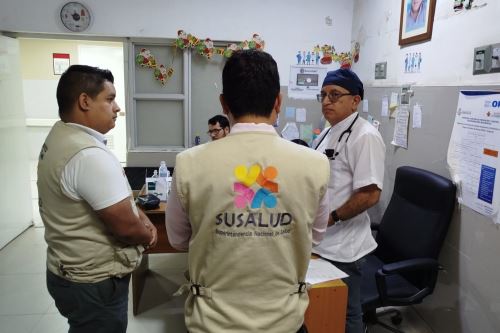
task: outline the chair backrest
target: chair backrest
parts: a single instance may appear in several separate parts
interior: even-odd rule
[[[409,166],[402,166],[397,169],[392,197],[380,223],[376,238],[378,245],[375,255],[385,263],[389,263],[414,258],[437,258],[443,243],[454,211],[456,187],[450,180],[429,171]]]

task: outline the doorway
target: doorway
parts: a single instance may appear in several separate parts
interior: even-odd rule
[[[59,120],[56,93],[57,85],[60,77],[54,58],[62,56],[69,58],[69,64],[83,64],[111,70],[115,80],[114,84],[117,92],[116,100],[121,109],[115,128],[106,134],[108,146],[124,166],[126,162],[126,146],[125,77],[124,47],[123,42],[110,41],[58,39],[27,37],[19,37],[21,73],[24,108],[26,119],[30,170],[29,174],[31,185],[33,217],[33,225],[38,226],[43,226],[38,210],[38,197],[36,184],[38,156],[41,146],[54,123]]]

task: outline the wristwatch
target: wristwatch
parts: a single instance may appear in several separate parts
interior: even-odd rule
[[[333,210],[331,213],[332,221],[333,219],[333,224],[335,224],[340,221],[341,221],[341,220],[336,211],[337,210]]]

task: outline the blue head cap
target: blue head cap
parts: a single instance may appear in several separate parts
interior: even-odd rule
[[[350,92],[351,94],[358,95],[363,99],[364,95],[364,91],[363,84],[357,75],[349,69],[341,68],[334,71],[329,71],[326,76],[323,82],[323,87],[327,85],[336,85],[344,88]]]

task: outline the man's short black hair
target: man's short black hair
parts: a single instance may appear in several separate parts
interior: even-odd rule
[[[221,128],[230,128],[229,122],[227,118],[228,117],[226,117],[222,115],[216,115],[208,120],[208,124],[214,126],[218,123],[220,124]]]
[[[236,119],[242,116],[249,115],[269,117],[272,111],[276,98],[279,94],[280,90],[280,83],[277,65],[272,56],[265,52],[254,50],[242,50],[234,52],[225,64],[222,75],[223,95],[225,101],[230,111]]]
[[[81,93],[85,93],[94,99],[104,88],[104,82],[107,81],[114,83],[114,78],[111,71],[85,65],[72,65],[63,73],[59,81],[56,94],[59,108],[59,115],[62,119],[62,115],[69,113],[79,97]]]

